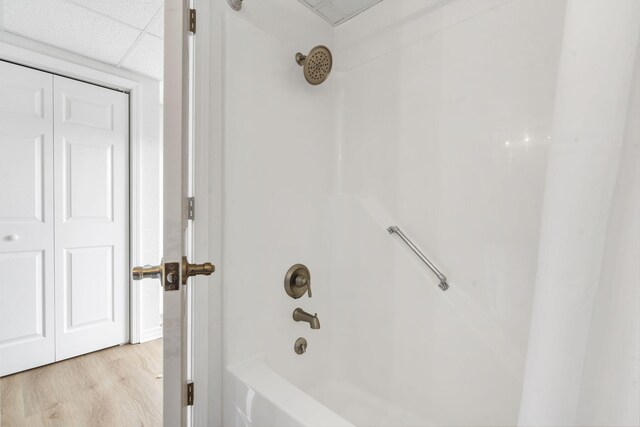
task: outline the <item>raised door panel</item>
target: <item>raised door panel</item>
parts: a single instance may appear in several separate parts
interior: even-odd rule
[[[45,295],[43,275],[44,269],[42,251],[30,251],[28,252],[16,252],[0,254],[0,271],[6,272],[0,284],[0,340],[0,346],[15,345],[23,342],[43,339],[45,327]]]
[[[78,248],[65,251],[64,280],[64,308],[65,314],[64,325],[66,330],[88,327],[101,323],[114,322],[114,305],[113,246],[104,247]]]
[[[27,79],[23,82],[18,80],[9,78],[0,82],[0,111],[7,113],[39,119],[45,119],[46,103],[50,103],[50,88],[38,87],[38,85],[33,85],[33,80]],[[20,67],[28,74],[34,75],[36,73],[44,74],[47,79],[51,79],[51,75],[22,67]],[[14,72],[16,65],[4,63],[0,67],[10,72]],[[36,79],[41,79],[39,75]]]
[[[0,175],[0,182],[10,184],[0,186],[0,200],[11,202],[0,204],[0,221],[11,222],[42,222],[43,218],[44,195],[43,180],[45,174],[43,157],[45,140],[44,135],[27,135],[13,134],[0,130]]]
[[[52,309],[53,292],[47,277],[47,269],[52,267],[51,259],[45,259],[45,250],[0,253],[0,268],[4,273],[5,280],[0,281],[0,376],[6,375],[50,363],[54,361],[54,339],[53,316],[47,311]]]
[[[52,93],[53,77],[46,73],[0,61],[0,201],[0,270],[2,274],[0,281],[0,376],[10,374],[54,361],[55,353],[54,330],[54,267],[53,238],[54,230],[53,207],[53,132]]]
[[[114,131],[114,105],[108,102],[104,103],[96,102],[76,96],[72,94],[64,93],[62,96],[62,121],[65,123],[93,127],[110,131]]]
[[[114,182],[113,167],[114,145],[109,143],[101,143],[88,140],[78,141],[68,140],[64,137],[61,142],[64,146],[65,153],[64,158],[65,181],[64,186],[63,200],[65,211],[65,221],[94,221],[109,222],[113,221],[114,193]]]
[[[128,338],[129,265],[128,260],[128,134],[128,95],[123,93],[56,76],[54,80],[54,101],[56,193],[61,201],[56,206],[56,231],[55,248],[57,259],[61,260],[56,271],[56,306],[62,308],[56,311],[56,356],[59,360],[127,342]]]

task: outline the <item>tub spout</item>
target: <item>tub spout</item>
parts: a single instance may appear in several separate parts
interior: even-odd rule
[[[301,321],[309,323],[311,329],[320,329],[320,323],[317,314],[312,315],[299,308],[296,308],[293,313],[293,319],[297,322]]]

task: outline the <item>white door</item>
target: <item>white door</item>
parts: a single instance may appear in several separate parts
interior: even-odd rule
[[[185,202],[188,196],[187,192],[189,128],[189,33],[188,20],[189,8],[187,0],[166,0],[165,5],[164,88],[164,145],[163,234],[163,253],[165,266],[169,263],[181,263],[185,250],[187,223]],[[164,377],[164,406],[163,423],[167,426],[187,426],[188,410],[185,394],[187,379],[187,294],[185,286],[181,286],[175,291],[168,291],[165,284],[163,315],[164,359],[163,369]]]
[[[52,75],[42,72],[0,61],[0,272],[0,376],[5,375],[54,361],[54,256],[53,245],[54,223],[53,198],[53,140]]]
[[[56,288],[55,292],[56,316],[56,361],[123,343],[128,341],[128,245],[129,221],[128,200],[129,176],[128,153],[129,149],[128,98],[127,94],[55,75],[54,79],[55,173],[55,224]]]
[[[159,278],[164,287],[163,308],[163,419],[164,426],[185,426],[191,424],[188,391],[188,325],[191,315],[188,302],[187,281],[188,277],[198,274],[210,275],[214,267],[209,263],[197,265],[188,263],[185,256],[188,252],[186,248],[188,225],[187,212],[188,186],[190,171],[189,157],[190,125],[190,49],[189,0],[165,0],[164,72],[164,91],[163,204],[163,263],[156,267],[135,267],[134,279],[150,277]]]

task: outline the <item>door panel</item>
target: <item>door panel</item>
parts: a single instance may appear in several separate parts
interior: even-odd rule
[[[123,93],[60,77],[54,76],[54,101],[56,194],[58,199],[56,206],[55,251],[59,261],[56,271],[56,359],[60,360],[122,343],[128,341],[128,215],[128,135],[128,95]]]
[[[3,62],[3,77],[7,76],[0,84],[0,110],[7,113],[12,113],[21,116],[43,119],[50,118],[50,112],[51,94],[50,87],[41,87],[37,84],[33,86],[33,79],[42,80],[41,84],[53,77],[49,74],[33,70]],[[24,80],[16,80],[15,76],[9,76],[8,73],[16,73],[16,67],[20,67],[27,76]]]
[[[11,201],[10,203],[0,203],[0,220],[28,222],[34,221],[41,222],[43,218],[43,200],[44,196],[43,187],[43,169],[44,135],[40,135],[34,138],[30,135],[10,134],[6,132],[0,132],[0,149],[2,153],[0,160],[0,169],[4,178],[20,183],[20,185],[3,185],[0,189],[0,200]]]
[[[31,251],[0,254],[0,270],[8,273],[2,283],[2,294],[10,297],[0,300],[0,309],[5,317],[12,319],[10,328],[4,328],[0,333],[0,342],[14,345],[27,341],[36,340],[44,338],[45,302],[44,298],[43,261],[42,251]],[[12,286],[12,284],[19,284],[19,286]]]
[[[0,269],[3,273],[0,282],[0,377],[5,375],[54,361],[54,263],[53,244],[54,224],[53,201],[53,151],[52,76],[46,73],[0,61],[0,201]]]
[[[85,99],[81,99],[69,94],[62,94],[62,105],[63,111],[62,120],[64,123],[75,124],[113,131],[114,121],[114,108],[113,104],[97,103],[92,102]]]
[[[65,250],[64,280],[64,300],[66,305],[65,326],[68,330],[103,323],[114,322],[114,299],[113,256],[114,246],[106,246],[92,248],[78,248]]]
[[[63,137],[65,169],[65,222],[93,221],[102,222],[111,222],[113,218],[114,193],[113,188],[113,162],[114,148],[113,144],[104,144],[94,141],[80,141],[72,142]]]

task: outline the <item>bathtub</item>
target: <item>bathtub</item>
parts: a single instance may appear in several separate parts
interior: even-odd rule
[[[309,394],[290,382],[270,367],[262,357],[258,357],[227,368],[227,388],[230,392],[231,399],[227,402],[225,426],[242,427],[356,427],[356,425],[335,412],[328,405],[338,408],[350,417],[361,421],[363,426],[390,426],[401,425],[426,427],[439,425],[398,406],[393,405],[365,391],[343,381],[327,381],[309,390]]]
[[[231,397],[227,403],[225,425],[239,427],[354,427],[354,425],[317,401],[289,382],[269,367],[261,356],[227,368],[226,377],[227,386]]]
[[[299,356],[283,341],[271,352],[229,365],[225,371],[224,427],[347,427],[511,426],[516,424],[521,385],[516,366],[508,366],[508,347],[500,336],[490,334],[491,326],[476,307],[454,288],[442,294],[435,284],[429,297],[414,303],[413,312],[420,306],[429,315],[431,324],[420,325],[410,316],[403,318],[397,314],[392,319],[381,313],[375,305],[358,307],[359,312],[370,319],[369,326],[338,316],[345,309],[335,303],[321,312],[331,314],[322,319],[323,325],[319,331],[305,332],[304,325],[288,337],[289,342],[298,334],[310,337],[310,346],[306,354]],[[414,341],[415,333],[434,335],[434,340]]]

